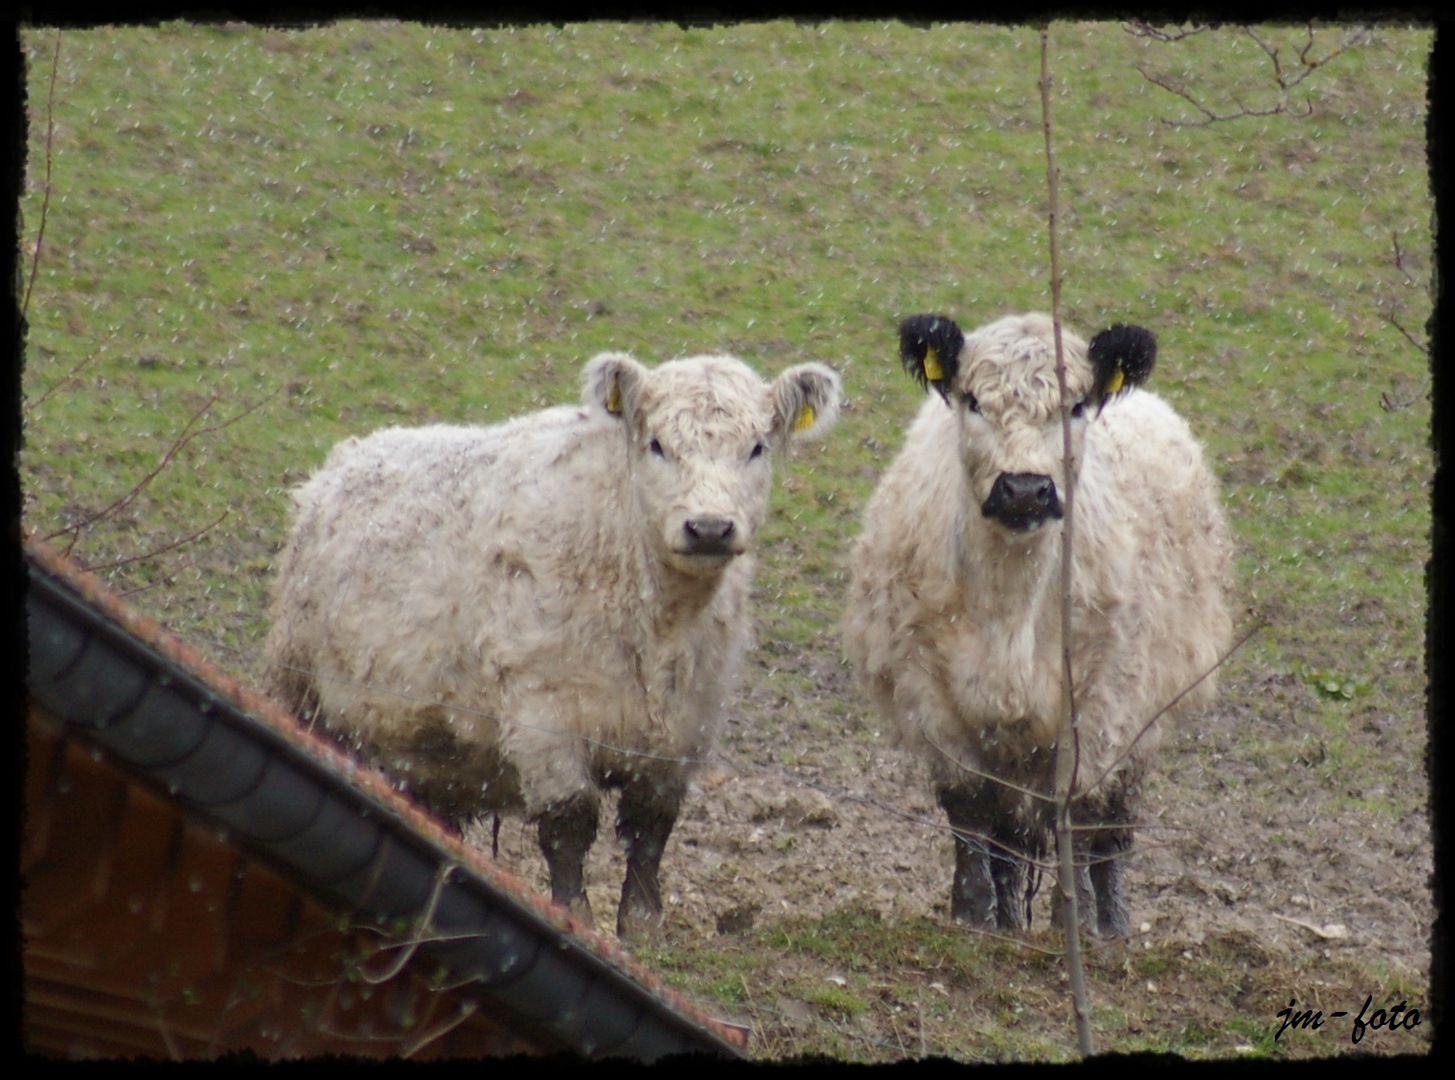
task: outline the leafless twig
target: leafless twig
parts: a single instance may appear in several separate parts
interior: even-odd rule
[[[1379,403],[1381,408],[1386,411],[1398,411],[1408,408],[1425,396],[1430,384],[1430,376],[1427,374],[1417,389],[1407,397],[1401,398],[1395,398],[1387,391],[1381,393]]]
[[[1428,353],[1428,348],[1427,344],[1418,340],[1399,320],[1397,316],[1392,313],[1386,317],[1387,321],[1392,325],[1418,350],[1423,353]]]
[[[82,369],[93,361],[98,354],[98,350],[94,350],[85,357],[35,399],[26,403],[26,408],[34,408],[43,402],[59,389],[75,377]]]
[[[1200,24],[1195,26],[1173,30],[1163,30],[1143,21],[1135,21],[1122,24],[1123,30],[1134,36],[1145,37],[1164,42],[1175,42],[1204,32],[1212,28],[1207,24]]]
[[[1406,267],[1404,263],[1404,255],[1400,245],[1397,232],[1392,234],[1392,241],[1395,258],[1395,266],[1403,275],[1408,283],[1412,285],[1418,285],[1419,283]]]
[[[1220,114],[1208,108],[1195,98],[1182,84],[1174,82],[1169,77],[1152,74],[1143,64],[1137,64],[1137,71],[1149,82],[1182,98],[1203,115],[1204,119],[1197,121],[1183,121],[1163,118],[1162,122],[1171,126],[1185,127],[1202,126],[1247,117],[1262,117],[1287,112],[1287,102],[1283,101],[1264,109],[1249,108],[1235,97],[1236,111]],[[1311,113],[1311,102],[1308,109]]]
[[[1106,768],[1084,791],[1083,798],[1095,791],[1120,764],[1130,756],[1134,747],[1160,719],[1189,693],[1225,664],[1229,657],[1240,648],[1256,633],[1268,625],[1265,621],[1260,620],[1236,641],[1205,671],[1176,695],[1152,716]]]
[[[1320,55],[1316,50],[1316,28],[1312,21],[1306,25],[1305,39],[1294,58],[1287,58],[1284,49],[1249,25],[1238,26],[1235,30],[1252,40],[1268,59],[1271,69],[1271,79],[1277,90],[1277,100],[1272,104],[1262,108],[1246,105],[1239,95],[1233,94],[1234,110],[1218,111],[1210,107],[1183,82],[1167,75],[1153,73],[1143,64],[1138,64],[1137,69],[1144,79],[1184,100],[1202,116],[1197,120],[1163,120],[1167,125],[1183,127],[1201,126],[1249,117],[1262,117],[1284,114],[1299,118],[1310,116],[1313,111],[1313,100],[1306,98],[1301,108],[1291,101],[1292,92],[1310,76],[1349,49],[1366,43],[1372,27],[1363,25],[1345,31],[1336,45]],[[1204,25],[1182,30],[1161,30],[1145,22],[1123,23],[1123,29],[1131,35],[1173,44],[1210,28]]]
[[[42,204],[29,279],[21,309],[22,327],[26,317],[32,292],[38,273],[38,264],[41,253],[51,191],[52,163],[53,159],[52,148],[54,125],[54,96],[62,31],[57,28],[47,104],[47,124],[45,144],[45,179]]]
[[[472,1000],[462,1001],[455,1017],[442,1021],[434,1027],[421,1033],[401,1050],[401,1058],[408,1059],[429,1043],[442,1037],[468,1019],[478,1008],[478,1003]]]
[[[419,945],[433,941],[428,935],[438,902],[446,882],[456,867],[455,863],[445,863],[438,872],[427,905],[415,921],[415,934],[409,938],[390,943],[388,947],[400,949],[396,957],[379,972],[366,972],[363,963],[359,965],[358,977],[364,982],[375,985],[388,981],[398,975],[412,958]]]
[[[1396,311],[1397,301],[1390,300],[1379,303],[1382,308],[1387,303],[1390,311],[1383,316],[1411,345],[1428,358],[1429,354],[1428,342],[1422,341],[1401,322]],[[1397,233],[1392,233],[1392,243],[1394,254],[1394,266],[1403,276],[1407,285],[1420,288],[1420,283],[1405,265],[1404,253],[1400,245]],[[1423,384],[1414,396],[1403,402],[1397,402],[1386,393],[1381,395],[1381,407],[1387,411],[1391,411],[1407,407],[1423,394],[1425,388]]]
[[[118,595],[123,598],[151,590],[162,584],[171,584],[178,574],[196,565],[199,557],[195,556],[173,566],[167,574],[158,576],[153,582],[119,590]]]
[[[161,547],[153,549],[143,554],[129,557],[108,563],[88,565],[83,568],[92,573],[116,568],[140,561],[144,561],[179,547],[198,538],[221,523],[231,511],[229,507],[211,523],[201,529]]]
[[[194,427],[217,401],[220,396],[215,394],[187,421],[182,431],[164,453],[156,466],[123,495],[101,510],[79,522],[74,522],[43,537],[46,542],[70,533],[71,539],[66,548],[67,554],[74,546],[82,531],[117,512],[136,498],[141,492],[176,456],[186,445],[199,436],[217,433],[233,425],[263,406],[281,391],[281,387],[232,417],[215,425],[201,428]]]

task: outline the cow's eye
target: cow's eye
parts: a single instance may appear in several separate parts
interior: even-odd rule
[[[664,451],[662,446],[657,438],[653,437],[649,443],[649,448],[652,453],[659,457],[664,457]]]
[[[751,460],[759,458],[765,452],[765,446],[762,442],[758,442],[753,447],[748,458]]]
[[[964,400],[967,410],[974,413],[980,413],[978,401],[973,393],[965,393]]]

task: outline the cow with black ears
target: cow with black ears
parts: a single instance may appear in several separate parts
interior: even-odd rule
[[[1070,411],[1076,518],[1071,585],[1071,660],[1080,731],[1073,812],[1082,910],[1104,936],[1125,935],[1130,924],[1122,884],[1123,857],[1131,845],[1140,785],[1165,727],[1212,700],[1214,669],[1232,634],[1226,602],[1232,547],[1213,476],[1185,422],[1163,400],[1141,388],[1153,367],[1157,347],[1150,331],[1126,324],[1107,328],[1087,342],[1070,331],[1062,334],[1066,393],[1063,404],[1050,317],[1010,315],[966,335],[943,315],[915,315],[900,324],[900,359],[909,376],[938,394],[925,402],[866,510],[862,534],[854,546],[844,626],[844,646],[861,684],[907,745],[924,757],[956,840],[950,915],[975,926],[1021,927],[1030,912],[1027,861],[1046,851],[1050,831],[1056,741],[1062,728],[1062,540],[1066,484],[1062,409]]]

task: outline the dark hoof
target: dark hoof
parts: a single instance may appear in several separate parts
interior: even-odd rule
[[[988,905],[982,902],[954,899],[951,904],[951,920],[956,924],[978,929],[995,929],[997,924],[996,911],[993,902]]]
[[[1124,910],[1117,915],[1100,919],[1097,932],[1099,937],[1107,940],[1124,939],[1130,937],[1130,922],[1127,914]]]
[[[585,926],[594,929],[594,918],[589,900],[584,893],[564,906],[574,918]]]
[[[618,911],[617,928],[618,938],[623,941],[645,941],[656,940],[663,936],[665,927],[665,915],[661,912],[652,912],[640,909],[624,907]]]

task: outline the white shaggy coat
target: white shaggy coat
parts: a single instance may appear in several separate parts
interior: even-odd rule
[[[785,446],[802,403],[816,408],[808,434],[832,423],[839,399],[837,376],[819,365],[803,365],[771,387],[730,357],[699,357],[647,370],[621,354],[603,354],[586,368],[585,407],[559,407],[490,427],[393,428],[337,445],[319,471],[295,493],[292,533],[278,564],[268,651],[283,698],[317,705],[327,725],[352,740],[387,768],[426,788],[447,784],[460,811],[521,807],[529,814],[647,763],[679,768],[707,753],[751,635],[748,601],[753,565],[749,544],[768,507],[770,445]],[[738,555],[713,557],[683,555],[673,550],[685,519],[730,516]],[[612,377],[627,401],[620,416],[606,410]]]
[[[909,430],[903,450],[880,480],[852,553],[844,646],[863,686],[906,743],[926,758],[938,787],[965,783],[972,769],[1049,792],[1058,730],[1062,722],[1061,519],[1028,531],[1011,529],[981,512],[998,475],[1005,472],[1049,475],[1064,496],[1063,442],[1050,319],[1013,315],[966,338],[949,403],[931,394]],[[1214,479],[1185,422],[1160,397],[1134,388],[1097,406],[1089,403],[1072,422],[1077,474],[1072,602],[1074,692],[1081,719],[1078,792],[1089,807],[1111,808],[1134,786],[1166,723],[1212,699],[1215,679],[1206,678],[1133,745],[1146,723],[1216,664],[1231,635],[1225,599],[1231,549]],[[1071,402],[1086,399],[1094,380],[1084,340],[1065,332],[1064,351]]]

